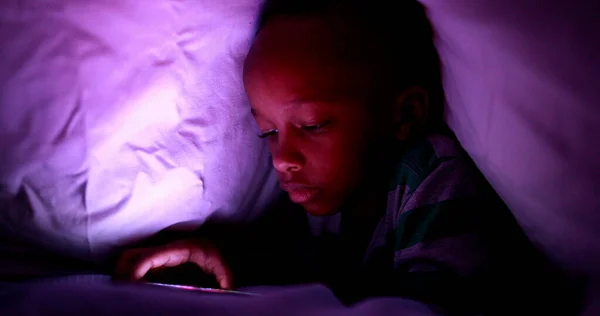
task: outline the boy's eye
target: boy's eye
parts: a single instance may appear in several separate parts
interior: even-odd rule
[[[302,129],[311,133],[316,133],[316,134],[324,132],[326,128],[330,123],[330,121],[327,121],[321,124],[307,125],[301,126]],[[260,138],[267,138],[274,135],[278,134],[278,130],[276,129],[272,129],[270,130],[263,131],[258,134],[259,139]]]
[[[319,133],[324,131],[327,126],[328,124],[329,126],[330,121],[326,121],[326,122],[319,124],[311,125],[307,125],[303,126],[303,129],[310,132],[315,133]]]
[[[266,138],[270,136],[272,136],[278,133],[278,130],[274,129],[273,129],[259,133],[258,137],[261,138]]]

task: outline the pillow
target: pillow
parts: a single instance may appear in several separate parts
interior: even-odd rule
[[[600,265],[600,248],[596,244],[600,237],[600,148],[598,141],[600,134],[600,94],[598,90],[600,26],[598,2],[545,1],[542,5],[535,1],[474,0],[468,1],[422,0],[437,33],[437,45],[443,65],[445,90],[447,97],[447,120],[465,148],[510,207],[533,241],[570,271],[598,274]]]
[[[0,40],[2,48],[0,63],[0,147],[2,151],[0,158],[0,232],[16,238],[24,238],[50,249],[84,259],[103,260],[115,247],[145,238],[165,228],[193,230],[210,218],[235,221],[249,220],[267,205],[278,191],[265,144],[256,137],[257,129],[249,111],[241,80],[241,66],[252,37],[254,20],[259,8],[259,0],[193,1],[109,1],[27,0],[0,3]]]

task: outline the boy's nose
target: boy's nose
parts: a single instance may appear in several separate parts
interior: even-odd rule
[[[304,160],[302,154],[298,151],[294,149],[294,147],[280,141],[279,144],[273,147],[277,147],[272,150],[272,156],[274,168],[279,172],[284,173],[295,172],[301,170],[304,164]]]

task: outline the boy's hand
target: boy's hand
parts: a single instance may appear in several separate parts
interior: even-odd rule
[[[134,280],[141,280],[151,269],[174,267],[187,263],[193,263],[202,269],[205,273],[214,275],[221,287],[225,289],[231,289],[233,285],[231,272],[229,268],[222,258],[217,248],[211,243],[204,240],[189,239],[179,241],[159,247],[151,248],[139,248],[127,250],[122,254],[118,261],[116,266],[115,277],[119,279]]]

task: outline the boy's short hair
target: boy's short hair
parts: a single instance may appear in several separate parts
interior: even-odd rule
[[[349,18],[367,33],[377,35],[384,47],[381,51],[384,55],[384,67],[388,68],[394,75],[393,82],[402,88],[417,85],[427,90],[429,94],[430,111],[425,128],[425,133],[438,131],[443,128],[443,91],[442,87],[439,57],[433,43],[433,30],[422,5],[415,0],[284,0],[265,0],[258,23],[257,33],[270,21],[278,17],[286,17],[295,18],[320,16],[329,17],[341,15],[345,18]]]

